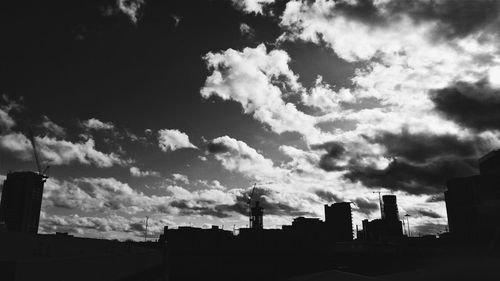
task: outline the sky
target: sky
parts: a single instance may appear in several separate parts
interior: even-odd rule
[[[258,184],[254,195],[264,207],[264,227],[279,228],[299,216],[324,218],[323,204],[352,201],[354,225],[380,216],[377,192],[397,195],[400,215],[410,214],[412,233],[435,234],[447,230],[446,209],[443,196],[448,178],[478,174],[477,159],[500,145],[500,1],[416,0],[412,1],[378,0],[299,1],[295,0],[211,0],[203,1],[116,0],[37,1],[33,5],[10,0],[0,11],[0,180],[10,171],[37,169],[27,131],[33,129],[42,167],[50,166],[43,196],[39,232],[65,231],[77,236],[116,239],[142,239],[147,216],[149,236],[157,238],[165,225],[208,227],[214,224],[230,230],[248,226],[247,199],[253,185]]]

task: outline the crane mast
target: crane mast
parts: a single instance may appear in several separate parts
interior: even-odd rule
[[[252,201],[254,196],[255,190],[257,186],[262,186],[270,184],[273,184],[273,182],[266,182],[264,183],[254,183],[248,199],[248,206],[249,224],[249,228],[262,228],[263,226],[263,211],[262,213],[263,208],[259,205],[259,200],[257,200],[255,205],[256,206],[252,207]]]
[[[38,173],[40,174],[44,173],[43,172],[40,165],[39,158],[36,146],[36,144],[33,132],[31,128],[29,128],[28,134],[29,132],[29,137],[33,150],[35,161],[37,168]]]
[[[31,128],[29,128],[28,131],[28,136],[32,146],[34,156],[38,174],[42,176],[45,179],[49,178],[48,177],[47,173],[50,166],[48,165],[42,170],[39,157],[35,138],[33,132]]]

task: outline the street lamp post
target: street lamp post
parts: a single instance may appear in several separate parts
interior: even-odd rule
[[[148,241],[147,240],[148,223],[148,221],[149,217],[147,215],[146,217],[146,223],[144,237],[144,242]]]
[[[411,235],[410,226],[409,219],[410,215],[408,214],[405,215],[407,222],[407,234],[409,238]]]

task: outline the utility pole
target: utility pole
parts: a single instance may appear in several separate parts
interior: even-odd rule
[[[148,221],[149,217],[147,215],[146,217],[145,231],[144,236],[144,242],[148,241],[147,240],[148,225]]]
[[[383,207],[381,195],[381,191],[377,191],[372,193],[378,193],[379,197],[379,204],[381,215],[381,219],[383,219],[384,218]]]
[[[409,219],[410,215],[408,214],[405,215],[407,222],[407,227],[408,229],[407,232],[409,238],[411,235],[410,226]]]

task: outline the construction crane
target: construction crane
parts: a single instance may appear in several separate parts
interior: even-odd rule
[[[262,186],[270,184],[273,184],[273,182],[266,182],[264,183],[254,183],[248,199],[248,208],[249,224],[249,228],[252,228],[253,223],[252,216],[252,202],[255,191],[255,188],[258,186]]]
[[[38,174],[40,175],[45,179],[49,178],[48,177],[47,173],[50,166],[46,165],[45,169],[42,170],[39,159],[36,143],[33,132],[31,128],[29,128],[28,131],[29,138],[33,149],[34,156]]]

